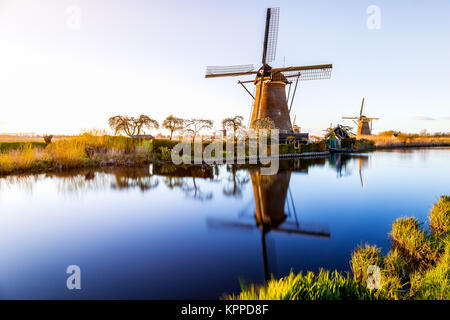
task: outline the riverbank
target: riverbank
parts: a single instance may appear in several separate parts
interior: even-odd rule
[[[169,162],[171,158],[171,150],[180,141],[173,141],[161,139],[149,140],[119,136],[97,135],[89,133],[85,133],[78,136],[61,138],[48,144],[41,141],[14,141],[0,142],[0,175],[31,173],[54,172],[71,169],[138,166],[147,165],[154,162]],[[396,138],[385,138],[381,139],[377,136],[371,136],[357,141],[348,148],[329,151],[334,152],[356,153],[376,150],[450,146],[450,138],[431,138],[423,140],[407,141],[401,141]],[[279,146],[279,157],[283,159],[288,158],[303,158],[326,157],[331,153],[326,150],[326,141],[322,141],[299,145],[296,149],[293,144]],[[255,159],[248,155],[248,145],[245,159],[234,159],[251,162]],[[203,149],[209,144],[205,141]],[[222,156],[226,159],[226,150]]]
[[[390,235],[392,242],[392,248],[386,256],[381,255],[381,249],[371,245],[359,246],[352,252],[350,262],[351,274],[344,275],[336,271],[332,272],[322,270],[316,275],[310,271],[306,275],[290,273],[287,277],[279,279],[272,279],[262,286],[257,286],[253,284],[247,286],[243,285],[241,293],[224,297],[233,300],[322,300],[345,299],[368,300],[376,299],[391,300],[446,300],[450,299],[450,196],[442,196],[429,212],[429,229],[425,229],[423,224],[414,218],[399,218],[393,223]]]
[[[85,133],[78,136],[63,138],[47,144],[43,142],[28,142],[24,141],[18,142],[0,142],[0,175],[15,174],[53,172],[71,169],[135,166],[140,166],[156,162],[171,162],[171,150],[180,142],[162,139],[155,139],[151,140],[119,136],[97,135],[89,133]],[[314,157],[327,155],[325,141],[303,144],[295,150],[294,145],[280,145],[280,158],[299,157]],[[249,145],[245,149],[245,159],[234,159],[251,162],[257,159],[249,155]],[[202,151],[212,142],[202,142]],[[194,153],[187,158],[194,162]],[[226,159],[226,151],[222,151],[223,158]],[[194,152],[194,147],[191,147],[191,152]],[[226,149],[226,144],[224,143],[224,150]]]

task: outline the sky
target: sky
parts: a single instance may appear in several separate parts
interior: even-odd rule
[[[365,115],[380,118],[374,125],[374,131],[395,130],[418,132],[425,129],[431,132],[450,131],[450,92],[448,82],[450,75],[450,0],[354,0],[278,1],[146,0],[0,0],[0,132],[27,132],[61,134],[75,134],[84,129],[108,129],[107,117],[124,114],[134,116],[144,113],[161,122],[170,114],[185,118],[210,118],[218,129],[223,118],[242,114],[247,124],[252,100],[237,83],[239,78],[204,79],[206,65],[254,64],[260,67],[266,7],[280,7],[280,19],[277,56],[272,67],[333,63],[331,80],[307,81],[300,83],[291,113],[304,133],[319,134],[332,123],[353,124],[348,120],[341,120],[342,115],[358,115],[362,97],[366,98]],[[369,9],[377,5],[379,16]]]

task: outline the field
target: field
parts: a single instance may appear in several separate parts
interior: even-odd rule
[[[379,149],[384,148],[393,148],[416,147],[429,147],[450,146],[450,137],[445,137],[423,136],[412,134],[401,134],[396,137],[392,136],[374,135],[357,137],[360,139],[367,139],[372,141],[375,143],[375,147]]]

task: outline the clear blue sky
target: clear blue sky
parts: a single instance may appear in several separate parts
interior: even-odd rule
[[[222,118],[237,114],[249,117],[251,99],[237,84],[237,78],[204,79],[205,65],[260,64],[266,7],[281,7],[277,59],[273,65],[282,67],[284,56],[287,65],[333,63],[332,80],[302,82],[293,109],[298,124],[306,131],[317,134],[331,123],[349,123],[339,117],[358,113],[362,96],[366,97],[366,115],[382,118],[374,126],[375,131],[394,129],[409,131],[449,131],[450,119],[450,0],[370,0],[333,1],[329,0],[305,1],[187,1],[175,0],[157,1],[117,0],[0,0],[0,132],[76,133],[85,128],[107,128],[107,117],[117,114],[137,115],[143,112],[161,122],[170,112],[177,116],[211,118],[218,124]],[[368,16],[366,10],[369,5],[377,5],[381,10],[381,29],[371,30],[366,27]],[[80,29],[69,28],[69,15],[66,10],[72,4],[81,9]]]

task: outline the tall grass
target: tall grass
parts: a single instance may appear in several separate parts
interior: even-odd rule
[[[443,195],[430,211],[430,231],[425,230],[423,225],[416,218],[399,218],[393,223],[390,235],[392,242],[392,248],[386,256],[382,256],[381,249],[367,244],[358,246],[351,254],[350,266],[354,278],[345,277],[335,271],[331,273],[321,270],[318,275],[308,272],[305,276],[292,274],[279,280],[273,279],[264,285],[258,287],[254,285],[243,286],[240,294],[227,296],[228,299],[306,299],[310,300],[339,299],[450,299],[450,241],[449,224],[450,214],[449,205],[450,197]],[[379,267],[380,273],[379,289],[369,290],[366,284],[369,277],[368,268],[373,265]]]
[[[430,223],[430,227],[434,233],[438,236],[449,233],[450,231],[450,196],[441,196],[439,200],[433,207],[430,212],[429,223]]]
[[[440,300],[450,300],[450,243],[449,238],[445,239],[445,247],[444,252],[438,261],[435,267],[428,270],[422,273],[417,271],[411,275],[411,287],[409,296],[415,299]]]
[[[278,280],[274,279],[270,280],[266,285],[259,287],[252,285],[248,287],[243,286],[242,292],[238,295],[229,295],[224,298],[234,300],[349,300],[370,300],[378,298],[373,290],[369,290],[366,286],[359,283],[350,278],[349,275],[345,276],[336,271],[332,272],[321,270],[316,276],[313,272],[308,272],[306,275],[298,274],[297,275],[292,272],[287,276]]]
[[[365,136],[357,137],[368,139],[374,141],[376,147],[379,148],[417,147],[436,146],[450,146],[450,137],[436,137],[430,136],[428,137],[411,134],[401,134],[396,137],[392,136],[376,135]]]
[[[52,143],[47,146],[46,151],[50,158],[56,162],[56,163],[66,167],[72,167],[77,165],[87,158],[85,150],[86,144],[81,141],[77,139],[70,139],[66,140],[59,140]]]
[[[438,248],[439,244],[428,234],[421,228],[421,225],[416,218],[399,218],[393,223],[392,228],[391,237],[393,241],[393,246],[402,252],[407,259],[412,263],[425,268],[432,266],[436,260],[438,255]]]
[[[63,138],[54,141],[45,147],[45,143],[39,145],[28,143],[13,144],[14,148],[10,146],[4,152],[0,153],[0,173],[18,172],[33,169],[39,170],[43,169],[85,167],[86,166],[99,165],[104,163],[111,164],[133,164],[146,163],[151,160],[151,146],[149,142],[142,139],[135,139],[126,137],[118,136],[99,135],[99,132],[86,132],[78,136]]]
[[[28,143],[23,145],[17,150],[10,150],[5,153],[0,153],[0,172],[11,172],[14,170],[25,170],[30,169],[35,161],[43,159],[42,148],[34,148],[32,144]]]

